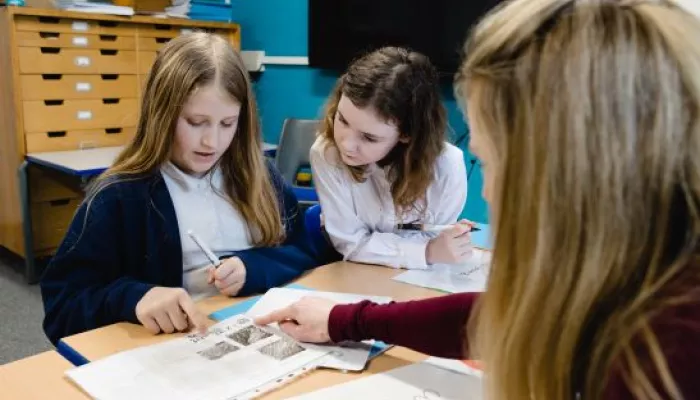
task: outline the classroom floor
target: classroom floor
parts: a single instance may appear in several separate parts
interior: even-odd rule
[[[17,257],[7,253],[5,249],[0,249],[0,365],[54,348],[44,334],[41,326],[44,314],[38,285],[26,285],[22,273],[23,261]]]

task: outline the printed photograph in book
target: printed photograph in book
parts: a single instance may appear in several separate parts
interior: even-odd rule
[[[265,339],[272,336],[272,334],[252,325],[245,328],[239,330],[227,336],[227,337],[236,342],[244,346],[247,346],[255,343],[260,340]]]

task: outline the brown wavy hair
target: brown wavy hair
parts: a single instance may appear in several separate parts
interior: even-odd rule
[[[446,112],[440,98],[439,87],[439,77],[436,70],[427,57],[419,53],[398,47],[385,47],[365,55],[352,63],[348,70],[339,79],[327,103],[320,134],[330,145],[335,146],[333,125],[341,95],[346,97],[357,107],[363,109],[369,107],[387,122],[395,124],[403,141],[399,141],[379,165],[388,168],[387,175],[391,184],[391,194],[398,214],[413,208],[424,209],[423,201],[427,189],[434,179],[436,160],[443,150],[446,137]],[[356,182],[364,182],[366,166],[346,166]]]
[[[490,399],[573,399],[578,391],[583,399],[602,399],[611,373],[618,371],[636,399],[683,398],[669,367],[660,338],[655,332],[656,324],[672,324],[682,332],[694,332],[688,322],[654,319],[666,309],[698,301],[700,220],[700,82],[697,75],[700,68],[700,21],[670,1],[652,0],[627,1],[515,0],[496,10],[477,26],[465,50],[466,58],[456,82],[457,93],[469,102],[470,123],[495,158],[492,164],[491,221],[494,228],[494,251],[487,289],[470,324],[476,335],[470,346],[484,362]]]
[[[134,137],[117,158],[113,165],[92,184],[87,197],[92,200],[99,191],[116,182],[137,178],[157,172],[162,165],[169,160],[177,121],[183,106],[194,91],[209,84],[217,84],[234,99],[242,104],[237,130],[229,147],[218,162],[224,178],[225,196],[242,215],[248,224],[253,242],[259,246],[267,246],[281,243],[285,237],[276,194],[264,158],[258,114],[251,83],[240,54],[224,39],[216,35],[197,32],[182,35],[172,40],[160,51],[150,72],[143,94],[137,130]]]

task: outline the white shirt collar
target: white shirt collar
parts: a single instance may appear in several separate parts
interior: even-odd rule
[[[204,188],[219,187],[222,185],[222,175],[220,166],[218,164],[211,170],[201,177],[199,177],[186,173],[170,161],[168,161],[162,165],[161,172],[171,178],[183,191],[200,190]]]

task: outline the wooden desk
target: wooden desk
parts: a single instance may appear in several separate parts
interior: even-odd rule
[[[389,296],[396,300],[406,300],[440,296],[440,292],[404,284],[390,279],[403,271],[382,267],[340,262],[317,268],[298,279],[296,283],[318,290],[354,293],[372,295]],[[120,323],[64,338],[62,342],[89,360],[97,360],[119,352],[172,339],[175,335],[162,335],[154,336],[141,326],[127,323]],[[308,376],[291,383],[268,395],[266,399],[281,399],[356,379],[360,377],[382,372],[424,359],[425,355],[403,348],[395,347],[370,362],[368,369],[362,373],[344,373],[333,370],[316,371]],[[208,314],[246,299],[244,298],[227,298],[223,296],[217,296],[198,302],[199,309]]]
[[[90,399],[78,387],[74,385],[64,376],[64,372],[73,366],[55,351],[49,351],[30,357],[0,366],[0,391],[2,398],[27,400],[52,398],[64,400]]]

